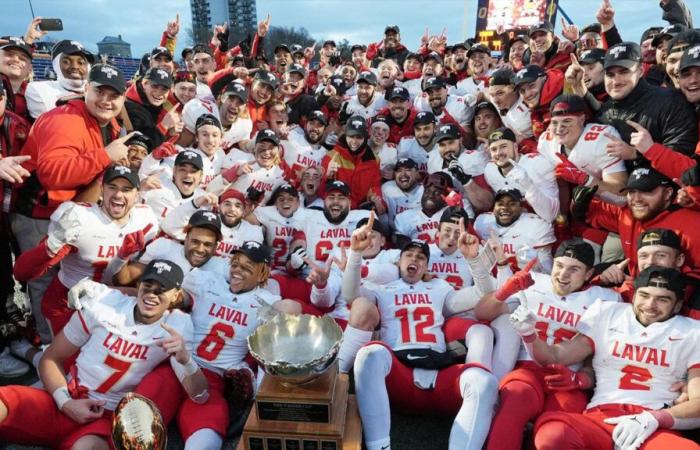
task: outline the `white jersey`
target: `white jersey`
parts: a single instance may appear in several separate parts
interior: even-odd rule
[[[58,80],[47,80],[43,81],[33,81],[28,83],[24,95],[29,114],[34,120],[42,114],[55,108],[56,102],[62,98],[71,96],[82,95],[82,93],[71,91],[63,87]]]
[[[210,88],[207,83],[204,83],[197,80],[196,83],[196,98],[205,101],[215,103],[216,100]],[[190,101],[189,103],[193,100]]]
[[[262,227],[250,223],[245,220],[241,220],[235,227],[229,227],[222,223],[221,229],[222,231],[222,238],[217,247],[217,255],[227,256],[232,254],[234,250],[238,249],[245,241],[254,241],[263,244],[263,232]]]
[[[199,366],[223,375],[224,371],[241,363],[248,352],[247,338],[260,323],[259,311],[262,306],[270,306],[281,298],[259,287],[247,292],[236,294],[231,291],[228,282],[218,274],[194,269],[184,277],[182,288],[189,294],[192,301],[192,320],[194,328],[193,339],[194,359]]]
[[[467,174],[473,177],[483,175],[485,168],[489,161],[489,158],[485,152],[480,150],[472,150],[464,149],[458,158],[458,162],[463,171]],[[437,149],[429,154],[427,168],[428,173],[444,172],[451,175],[447,169],[445,162]],[[455,185],[461,185],[461,183],[455,179]]]
[[[197,187],[192,195],[185,198],[171,179],[160,178],[161,188],[141,192],[142,201],[151,208],[158,218],[162,220],[172,211],[183,203],[199,197],[206,192]]]
[[[226,155],[222,163],[222,171],[232,167],[235,165],[239,165],[247,163],[250,164],[255,164],[255,159],[253,154],[243,151],[237,148],[231,148]]]
[[[414,136],[407,136],[401,138],[397,147],[397,159],[408,158],[412,159],[418,166],[418,170],[421,172],[428,172],[428,164],[429,156],[434,153],[438,152],[436,143],[431,149],[424,149],[418,142]]]
[[[475,81],[474,77],[469,77],[462,80],[460,80],[450,92],[450,94],[457,95],[466,95],[468,94],[473,96],[476,98],[479,92],[485,93],[486,87],[484,81]]]
[[[221,175],[217,176],[207,188],[208,192],[216,192],[227,189],[234,189],[245,194],[250,186],[258,190],[264,193],[262,203],[267,203],[270,199],[272,192],[278,187],[287,182],[285,178],[285,172],[277,164],[268,169],[261,167],[256,162],[251,165],[252,172],[239,176],[232,184],[225,180]]]
[[[362,116],[366,120],[376,116],[379,111],[387,104],[383,97],[382,93],[375,91],[373,97],[369,104],[365,106],[361,104],[356,96],[350,97],[341,108],[341,110],[345,110],[349,116],[356,115]]]
[[[234,145],[242,141],[250,140],[253,127],[251,119],[239,117],[232,123],[228,129],[224,131],[221,147],[226,150],[232,149]]]
[[[604,135],[608,133],[620,139],[619,133],[612,126],[590,123],[585,126],[573,149],[568,152],[568,159],[580,169],[599,180],[605,175],[626,171],[624,162],[618,158],[608,155],[606,151],[607,145],[613,141]],[[556,155],[561,153],[561,145],[550,131],[545,131],[540,137],[538,144],[538,152],[556,164],[561,162]]]
[[[442,208],[431,216],[427,216],[420,207],[415,210],[407,210],[397,215],[394,222],[394,227],[397,232],[412,239],[417,239],[429,243],[435,242],[441,216],[445,208]]]
[[[455,120],[461,127],[468,126],[473,117],[476,97],[468,94],[463,96],[457,95],[448,95],[442,114],[436,115],[437,122],[444,123],[448,116]],[[428,94],[424,92],[415,98],[414,105],[417,111],[423,111],[434,112],[429,103],[428,98]]]
[[[533,136],[531,117],[531,112],[519,95],[517,100],[511,108],[507,111],[505,115],[501,115],[501,119],[504,125],[523,137],[528,138]]]
[[[82,279],[86,277],[96,281],[101,281],[103,273],[112,259],[116,258],[125,236],[143,229],[145,241],[150,243],[156,236],[159,229],[158,220],[150,207],[140,204],[134,205],[129,214],[129,221],[123,224],[119,224],[106,214],[98,204],[65,202],[52,214],[49,226],[49,234],[53,231],[59,218],[68,210],[72,211],[80,225],[80,231],[76,242],[70,245],[76,250],[69,253],[61,260],[58,278],[65,287],[70,288]]]
[[[380,170],[383,174],[387,171],[391,172],[393,169],[397,161],[397,149],[396,145],[392,143],[386,142],[378,152],[373,151],[379,161]]]
[[[496,164],[490,161],[486,166],[484,172],[485,181],[493,191],[516,189],[522,193],[533,211],[544,220],[548,222],[553,222],[560,210],[559,199],[559,191],[554,171],[554,167],[546,157],[536,153],[521,155],[517,163],[518,168],[523,170],[531,180],[533,186],[529,189],[525,189],[522,184],[511,176],[504,176]]]
[[[419,78],[412,79],[404,82],[403,85],[408,91],[410,96],[411,101],[415,101],[417,97],[421,96],[423,93],[422,84],[425,78],[421,77]]]
[[[206,99],[199,95],[199,87],[200,83],[197,83],[197,87],[198,93],[197,97],[190,100],[183,106],[182,115],[183,124],[186,129],[193,134],[195,134],[195,128],[197,120],[199,117],[205,114],[209,114],[213,115],[220,120],[218,107],[212,96],[212,99]],[[211,91],[209,89],[209,95],[211,95]]]
[[[325,262],[334,248],[342,246],[349,247],[351,235],[356,228],[357,224],[361,219],[369,217],[369,211],[363,210],[350,210],[346,218],[341,222],[337,224],[330,223],[326,218],[323,211],[306,209],[302,211],[298,218],[299,231],[303,233],[303,237],[306,242],[306,251],[309,257],[316,262]]]
[[[317,144],[311,144],[306,140],[303,128],[296,128],[289,133],[287,141],[283,147],[283,155],[285,161],[293,173],[298,173],[307,168],[320,166],[323,159],[328,152],[325,148]]]
[[[537,249],[551,245],[556,241],[552,225],[546,222],[536,215],[531,213],[523,212],[519,218],[510,225],[504,227],[498,224],[493,213],[487,212],[479,215],[474,223],[474,228],[480,239],[487,240],[490,236],[489,230],[492,229],[496,231],[503,245],[504,252],[511,263],[513,267],[517,267],[517,254],[518,250],[525,248]]]
[[[632,404],[655,410],[671,405],[679,394],[670,390],[671,384],[687,379],[688,369],[700,367],[700,331],[699,322],[690,318],[677,315],[665,321],[652,324],[646,327],[638,323],[631,304],[623,303],[596,302],[584,313],[577,327],[578,331],[590,339],[594,347],[593,365],[596,381],[593,397],[588,405],[589,408],[604,404]]]
[[[393,225],[397,215],[407,210],[419,210],[421,206],[420,204],[424,189],[421,183],[417,184],[411,191],[404,191],[397,186],[396,182],[392,180],[385,183],[381,186],[382,197],[387,205],[387,214],[389,223]]]
[[[216,150],[213,155],[209,156],[199,149],[195,148],[186,148],[175,146],[179,151],[190,150],[197,153],[201,156],[203,163],[203,175],[200,184],[201,189],[205,189],[212,179],[221,172],[226,155],[221,149]],[[166,157],[159,161],[154,159],[151,154],[144,159],[138,173],[141,180],[153,174],[158,173],[160,178],[172,179],[173,175],[175,161],[177,154]]]
[[[135,321],[134,312],[137,302],[135,298],[127,296],[115,290],[102,286],[92,301],[85,303],[80,311],[76,311],[63,329],[63,333],[70,343],[81,348],[76,361],[78,382],[89,390],[89,398],[106,401],[105,409],[112,411],[125,394],[134,390],[145,376],[168,357],[167,353],[157,343],[171,335],[160,325],[165,323],[177,330],[182,335],[191,351],[193,327],[190,316],[178,310],[166,311],[161,319],[151,324],[142,324]]]
[[[436,243],[429,244],[430,254],[430,258],[428,266],[428,271],[431,275],[444,280],[448,283],[455,289],[459,289],[473,284],[473,280],[470,267],[462,254],[458,249],[450,255],[443,252]]]
[[[549,346],[563,341],[572,339],[577,333],[576,328],[581,318],[588,308],[598,299],[609,302],[622,302],[621,296],[614,290],[597,286],[592,286],[587,289],[571,293],[566,296],[560,296],[553,292],[551,275],[534,272],[530,272],[535,284],[515,296],[527,299],[525,306],[537,317],[536,328],[541,340],[546,341]],[[518,359],[522,361],[529,361],[533,359],[524,345],[521,345]],[[573,370],[579,370],[583,364],[579,363],[569,366]]]
[[[293,239],[294,230],[300,228],[298,217],[303,216],[303,208],[300,207],[292,216],[288,218],[281,215],[275,206],[265,206],[256,208],[253,213],[256,218],[264,226],[265,243],[273,249],[272,269],[283,269],[286,263],[286,259],[289,252],[289,247]]]
[[[194,268],[186,258],[183,244],[168,238],[162,237],[155,240],[147,246],[144,253],[139,259],[139,263],[146,265],[153,259],[166,259],[178,265],[182,270],[185,275]],[[229,276],[229,262],[228,258],[217,256],[215,255],[199,268],[203,270],[214,272],[226,278]]]

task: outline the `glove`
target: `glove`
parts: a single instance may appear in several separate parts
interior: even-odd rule
[[[524,268],[513,275],[494,293],[495,298],[500,301],[505,301],[506,299],[519,292],[526,289],[535,283],[530,274],[530,271],[539,259],[535,258],[530,261]]]
[[[527,307],[520,305],[510,316],[510,323],[523,340],[527,342],[532,342],[536,337],[536,317]]]
[[[100,284],[86,277],[81,280],[68,290],[67,299],[68,307],[73,310],[80,311],[86,303],[96,296]]]
[[[257,205],[263,200],[264,196],[264,191],[259,190],[253,186],[249,186],[246,191],[246,197],[251,204]]]
[[[575,185],[588,185],[592,178],[585,172],[580,169],[575,165],[563,154],[557,154],[557,156],[562,162],[555,167],[555,174],[558,179],[562,179]]]
[[[605,419],[605,423],[616,425],[613,430],[612,437],[617,448],[628,450],[634,450],[639,448],[647,439],[652,434],[659,428],[659,422],[651,412],[645,411],[639,414],[627,415]]]
[[[462,206],[462,202],[463,198],[459,192],[453,190],[449,190],[449,194],[440,196],[445,202],[447,206],[451,207]]]
[[[545,373],[547,373],[544,378],[546,389],[551,392],[560,391],[566,391],[578,389],[589,389],[593,384],[588,375],[582,372],[575,372],[569,369],[567,366],[559,364],[552,364],[545,367]]]
[[[685,186],[700,186],[700,166],[697,165],[687,170],[681,175],[680,182]]]
[[[459,163],[456,157],[449,162],[448,166],[448,170],[453,177],[455,178],[463,185],[467,184],[471,180],[472,176],[465,173]]]
[[[224,376],[225,391],[227,400],[237,409],[247,406],[252,400],[254,396],[255,377],[251,369],[244,367],[236,369],[232,368],[225,371]]]
[[[598,188],[598,185],[591,187],[581,186],[577,186],[572,190],[571,195],[572,202],[571,206],[571,210],[573,217],[581,221],[585,221],[589,205],[595,194]]]
[[[71,245],[76,242],[80,234],[81,225],[73,208],[73,206],[65,211],[55,224],[55,226],[48,234],[46,243],[47,247],[52,254],[55,255],[66,245]]]
[[[304,259],[308,257],[306,251],[303,247],[299,247],[293,251],[289,256],[290,265],[293,269],[298,271],[303,269],[307,265]]]
[[[175,155],[179,153],[179,151],[173,143],[169,142],[165,142],[157,147],[151,154],[155,160],[161,160],[169,156]]]
[[[506,178],[510,180],[515,184],[520,187],[525,191],[529,190],[534,184],[529,176],[525,170],[512,160],[511,164],[514,165],[507,175]],[[522,193],[525,194],[525,192]]]
[[[126,235],[117,253],[117,257],[123,260],[129,259],[133,255],[141,251],[145,248],[145,236],[152,227],[152,224],[149,223],[144,229],[133,232]]]
[[[239,176],[238,171],[240,167],[240,165],[236,164],[235,165],[221,172],[221,175],[227,182],[232,183],[237,180]]]

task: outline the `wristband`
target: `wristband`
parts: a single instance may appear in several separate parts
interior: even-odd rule
[[[52,396],[59,410],[61,410],[64,405],[69,401],[73,399],[72,398],[66,385],[53,391]]]
[[[197,372],[198,369],[199,371],[199,367],[192,357],[190,356],[188,362],[183,365],[184,369],[184,372],[186,376],[190,376]]]
[[[673,428],[675,422],[674,418],[671,413],[666,410],[652,410],[654,411],[649,411],[654,418],[658,421],[660,428],[669,429]]]
[[[585,187],[592,187],[595,183],[595,178],[589,175],[585,183],[584,184]]]

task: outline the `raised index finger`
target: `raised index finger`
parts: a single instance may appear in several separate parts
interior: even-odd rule
[[[373,228],[374,221],[375,219],[374,215],[374,211],[370,211],[370,215],[368,219],[368,221],[366,225],[367,229],[371,231]]]
[[[466,232],[466,227],[464,222],[464,218],[463,217],[459,219],[459,223],[460,235],[467,233]]]
[[[527,264],[523,270],[525,273],[526,271],[528,274],[538,261],[538,257],[535,257]]]
[[[580,65],[576,56],[575,53],[571,53],[570,55],[571,63],[576,67],[580,67]],[[562,20],[563,22],[563,19]]]

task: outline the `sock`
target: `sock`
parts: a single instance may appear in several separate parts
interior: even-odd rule
[[[27,360],[27,352],[30,350],[35,348],[30,343],[23,339],[15,340],[10,342],[10,348],[12,352],[17,356],[23,359]]]
[[[37,369],[38,369],[40,360],[44,353],[43,351],[40,351],[36,353],[31,362],[33,366]]]
[[[338,353],[339,369],[340,373],[348,373],[353,366],[356,355],[361,348],[371,341],[373,332],[358,329],[348,325],[345,330],[342,342]]]
[[[208,428],[204,428],[196,431],[186,440],[184,450],[220,450],[223,443],[223,439],[218,433],[213,430]]]
[[[385,438],[377,441],[370,442],[366,442],[365,444],[366,450],[390,450],[391,448],[390,440],[389,438]]]
[[[495,337],[495,342],[493,352],[492,373],[500,380],[513,369],[517,360],[521,343],[520,337],[510,323],[508,314],[504,314],[491,321],[491,327]]]
[[[490,370],[493,350],[493,333],[489,326],[481,324],[475,324],[469,328],[465,336],[465,344],[467,348],[466,363],[478,363]]]
[[[487,438],[498,394],[498,382],[492,374],[480,368],[473,367],[466,370],[461,374],[459,380],[463,401],[455,419],[450,433],[449,444],[449,450],[481,450]]]
[[[360,416],[362,421],[364,438],[369,450],[369,444],[381,443],[388,445],[390,437],[390,428],[391,422],[390,407],[385,377],[391,372],[392,355],[386,347],[376,344],[372,344],[361,349],[358,353],[354,364],[355,388]]]

